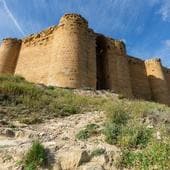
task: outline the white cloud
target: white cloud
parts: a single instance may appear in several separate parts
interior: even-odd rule
[[[3,6],[5,11],[13,22],[16,27],[23,36],[26,34],[24,32],[17,20],[8,7],[5,1],[6,0],[0,0],[1,3],[2,1]]]
[[[170,23],[170,0],[162,0],[161,7],[159,12],[161,15],[163,20],[165,21],[169,21]]]
[[[170,48],[170,40],[165,40],[164,43],[167,48]]]

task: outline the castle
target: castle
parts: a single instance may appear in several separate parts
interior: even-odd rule
[[[108,89],[113,91],[116,93],[121,94],[127,97],[133,97],[146,100],[151,100],[165,104],[170,105],[170,69],[163,67],[161,63],[160,59],[153,59],[145,61],[128,55],[126,52],[125,44],[121,41],[106,37],[104,35],[96,33],[88,27],[88,23],[81,15],[75,14],[66,14],[61,19],[58,25],[49,28],[35,35],[33,34],[21,40],[9,38],[2,41],[0,48],[0,73],[15,74],[25,77],[28,81],[61,87],[75,88]]]

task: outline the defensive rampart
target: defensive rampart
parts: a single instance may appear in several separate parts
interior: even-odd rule
[[[135,57],[129,56],[126,52],[125,44],[121,41],[112,39],[101,34],[96,33],[91,29],[89,28],[88,23],[81,15],[75,14],[66,14],[61,19],[58,25],[49,28],[37,34],[33,34],[21,40],[15,39],[4,39],[1,44],[0,49],[0,73],[18,74],[24,77],[29,81],[37,83],[42,83],[48,85],[71,88],[84,88],[97,89],[99,90],[104,89],[113,91],[113,92],[121,94],[129,98],[134,97],[140,99],[151,100],[170,105],[170,69],[163,67],[161,63],[160,59],[153,59],[145,61],[139,59]]]

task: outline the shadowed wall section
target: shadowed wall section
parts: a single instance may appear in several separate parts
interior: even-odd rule
[[[0,73],[7,73],[14,74],[18,58],[19,54],[22,41],[21,40],[8,38],[9,39],[4,39],[0,47]]]
[[[125,46],[123,42],[104,37],[103,35],[98,34],[97,37],[96,41],[97,47],[97,63],[97,89],[109,89],[115,92],[116,93],[120,93],[125,96],[128,97],[133,97],[132,92],[130,79],[128,61],[127,62],[126,51]]]
[[[114,57],[116,57],[117,62],[116,66],[117,64],[117,77],[118,89],[118,93],[120,93],[125,96],[127,97],[131,97],[133,96],[132,91],[131,83],[130,78],[128,62],[128,59],[126,53],[126,48],[124,43],[120,41],[115,41],[114,44]]]
[[[162,103],[169,105],[170,105],[170,100],[168,86],[166,78],[164,74],[164,73],[160,59],[152,59],[145,61],[146,70],[148,78],[149,78],[150,86],[152,94],[152,99],[157,102]]]
[[[134,97],[140,99],[151,100],[151,92],[149,82],[146,71],[145,66],[145,62],[142,60],[129,56],[128,57],[128,61],[129,65],[130,75],[131,80],[132,90]]]
[[[117,89],[117,68],[116,64],[117,62],[115,57],[114,59],[114,41],[112,40],[110,40],[102,35],[98,34],[96,40],[96,48],[97,56],[96,60],[97,68],[97,89],[110,89],[115,91],[116,93]]]

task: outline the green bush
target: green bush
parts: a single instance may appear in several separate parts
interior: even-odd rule
[[[110,144],[117,144],[118,140],[118,137],[121,132],[121,126],[114,123],[106,123],[106,124],[103,130],[103,134],[105,135],[105,141]]]
[[[47,157],[45,149],[43,145],[38,141],[34,141],[31,147],[26,154],[23,163],[24,161],[24,169],[27,170],[38,170],[39,167],[42,167],[46,165]]]
[[[98,127],[99,129],[99,126],[95,124],[88,124],[87,127],[86,125],[84,129],[79,131],[76,135],[76,138],[80,140],[85,140],[92,136],[97,135],[99,132]]]
[[[130,124],[129,122],[128,126],[123,127],[121,132],[118,137],[118,142],[119,146],[129,148],[145,148],[152,138],[152,130],[143,125],[142,125],[137,122],[133,122]]]

